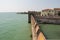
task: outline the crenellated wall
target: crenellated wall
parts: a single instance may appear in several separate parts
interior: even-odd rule
[[[40,30],[40,28],[38,24],[35,20],[33,16],[31,14],[31,22],[32,34],[32,40],[46,40],[45,36],[44,35]]]
[[[35,27],[36,23],[32,15],[31,18],[31,22],[32,34],[32,40],[37,40],[37,35],[35,31]]]

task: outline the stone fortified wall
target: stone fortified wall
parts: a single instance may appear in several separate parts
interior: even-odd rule
[[[31,14],[31,22],[32,34],[32,40],[46,40],[45,36],[43,34],[40,30],[40,28],[38,24],[35,20],[33,16]]]

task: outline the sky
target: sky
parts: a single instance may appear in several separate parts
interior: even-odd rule
[[[41,11],[42,9],[51,8],[60,8],[60,0],[0,0],[0,12],[18,12],[31,11]]]

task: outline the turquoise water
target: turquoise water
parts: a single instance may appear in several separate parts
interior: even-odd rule
[[[30,24],[28,24],[28,15],[26,14],[18,14],[11,12],[10,13],[8,12],[6,13],[0,13],[0,40],[31,40],[30,36],[31,34]]]

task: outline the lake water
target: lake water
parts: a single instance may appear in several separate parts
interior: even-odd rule
[[[28,15],[26,14],[17,14],[13,12],[4,12],[6,13],[2,12],[4,13],[0,13],[0,40],[31,40],[30,34],[31,36],[31,31],[30,24],[28,24]]]

